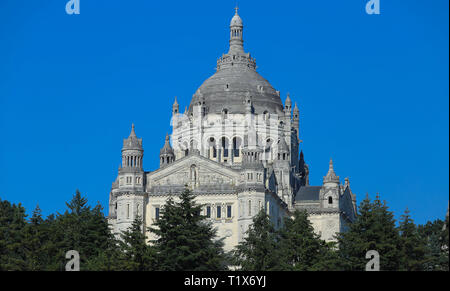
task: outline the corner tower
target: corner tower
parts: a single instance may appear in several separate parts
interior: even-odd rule
[[[143,168],[143,153],[142,140],[136,136],[134,124],[133,124],[129,137],[123,140],[122,155],[122,164],[119,170],[117,179],[113,184],[110,196],[110,211],[109,222],[113,225],[114,233],[119,234],[131,226],[133,221],[137,215],[144,218],[145,194],[145,174]]]

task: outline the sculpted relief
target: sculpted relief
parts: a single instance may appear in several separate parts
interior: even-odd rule
[[[154,185],[158,186],[161,185],[185,185],[187,184],[192,186],[207,185],[229,184],[233,184],[233,178],[223,175],[219,173],[212,172],[207,169],[203,169],[201,170],[194,165],[187,170],[183,170],[175,172],[156,180],[152,184],[149,180],[149,186]]]

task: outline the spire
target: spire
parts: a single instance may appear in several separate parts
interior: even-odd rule
[[[172,111],[173,115],[178,114],[179,112],[179,105],[177,101],[177,97],[175,95],[175,99],[172,107]]]
[[[290,98],[290,94],[288,92],[285,102],[285,106],[289,106],[289,108],[292,104],[292,102]]]
[[[169,144],[170,138],[168,133],[166,133],[165,141],[165,145],[169,145],[170,147],[170,142]]]
[[[142,150],[142,139],[141,139],[136,136],[134,123],[133,122],[132,127],[129,137],[123,141],[123,149],[135,149]]]
[[[288,92],[285,102],[284,108],[285,116],[286,114],[289,118],[290,121],[291,114],[292,102],[290,98],[290,94]]]
[[[331,158],[329,164],[329,169],[327,174],[324,178],[323,181],[324,185],[326,183],[330,183],[339,184],[339,178],[335,173],[333,167],[333,162]]]
[[[284,132],[283,130],[280,130],[280,140],[278,144],[278,152],[281,153],[289,153],[289,148],[286,142]]]
[[[134,168],[142,170],[143,166],[143,154],[142,139],[137,137],[135,131],[135,127],[132,123],[132,128],[129,137],[123,140],[122,157],[122,168]]]
[[[170,138],[168,133],[167,132],[165,139],[165,143],[163,147],[160,151],[160,168],[164,167],[169,164],[173,162],[174,162],[175,158],[174,154],[173,149],[170,144]]]
[[[135,131],[135,127],[133,122],[132,124],[132,128],[131,132],[129,136],[129,138],[132,137],[136,137]]]
[[[165,138],[165,142],[164,147],[160,150],[160,154],[172,154],[173,156],[173,150],[170,144],[170,138],[168,133],[167,133]]]
[[[244,53],[243,44],[243,23],[238,13],[238,7],[236,7],[235,10],[235,14],[232,19],[230,25],[230,47],[229,54],[234,53]]]
[[[293,128],[295,129],[297,137],[297,140],[300,141],[299,128],[299,109],[296,102],[295,103],[295,104],[293,112]]]
[[[350,182],[348,177],[346,177],[345,180],[344,189],[350,187]]]

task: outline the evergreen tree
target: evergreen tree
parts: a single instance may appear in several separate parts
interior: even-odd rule
[[[156,265],[155,262],[155,253],[153,247],[149,246],[146,241],[146,237],[143,232],[143,222],[141,217],[137,216],[129,229],[121,234],[121,239],[119,243],[121,252],[116,258],[121,270],[132,271],[150,271],[155,270]]]
[[[441,233],[440,240],[441,244],[442,256],[441,262],[442,270],[447,271],[449,271],[449,220],[448,211],[447,213],[443,229]]]
[[[169,271],[211,271],[224,270],[226,257],[223,250],[223,241],[217,239],[215,230],[210,223],[206,222],[205,217],[200,214],[202,207],[194,202],[195,197],[190,190],[186,188],[180,196],[180,202],[176,202],[170,197],[161,211],[162,215],[157,221],[154,228],[148,229],[158,237],[153,241],[157,255],[157,260],[158,270]]]
[[[35,271],[42,270],[44,267],[49,254],[45,254],[44,246],[48,241],[47,232],[44,227],[44,219],[43,221],[41,210],[38,205],[37,205],[28,224],[24,227],[24,239],[22,243],[25,255],[26,261],[26,269],[30,271]]]
[[[402,259],[401,266],[400,270],[409,271],[419,271],[424,270],[425,262],[426,247],[426,243],[422,236],[420,236],[418,229],[411,218],[410,213],[407,208],[405,212],[401,217],[399,228],[401,241],[402,253]]]
[[[337,237],[339,251],[338,253],[342,261],[344,270],[356,270],[363,271],[368,261],[365,256],[369,250],[374,250],[378,252],[380,256],[380,270],[399,270],[401,261],[401,247],[400,239],[393,215],[388,209],[385,203],[381,203],[379,197],[372,203],[368,196],[360,203],[359,212],[354,223],[350,224],[348,232],[340,233]]]
[[[445,245],[445,231],[449,230],[445,226],[445,222],[439,219],[432,222],[428,221],[425,225],[419,225],[418,230],[421,236],[426,243],[426,254],[425,252],[426,261],[424,265],[424,269],[428,271],[448,271],[448,263],[449,259],[448,252],[448,241]],[[448,239],[448,232],[447,233],[447,241]]]
[[[19,202],[18,206],[7,201],[2,201],[0,198],[0,271],[5,270],[11,271],[22,270],[26,270],[25,255],[24,251],[22,247],[22,243],[24,236],[24,229],[26,225],[26,219],[25,209]]]
[[[277,251],[277,245],[278,237],[273,225],[264,210],[261,210],[254,218],[252,223],[246,233],[245,237],[237,246],[234,252],[235,263],[244,271],[263,271],[278,270],[281,268]]]
[[[89,266],[95,265],[88,262],[91,260],[97,260],[97,257],[106,249],[110,248],[113,238],[106,219],[101,211],[103,209],[98,205],[92,209],[87,203],[87,199],[81,196],[81,193],[77,190],[71,201],[66,204],[68,208],[64,214],[58,214],[50,226],[51,236],[50,240],[55,243],[52,247],[53,254],[52,255],[53,261],[49,263],[52,269],[60,270],[64,270],[67,260],[65,257],[66,252],[70,250],[77,250],[80,256],[80,270],[89,270]]]
[[[308,219],[307,211],[297,211],[293,213],[293,218],[287,217],[284,220],[284,226],[279,230],[280,236],[278,244],[279,249],[278,256],[280,259],[280,270],[297,271],[304,271],[335,270],[337,257],[331,246],[319,238],[321,237],[315,233],[313,227]]]

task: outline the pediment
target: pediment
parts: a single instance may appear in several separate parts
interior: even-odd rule
[[[196,155],[192,155],[176,161],[172,164],[158,170],[147,175],[147,187],[150,188],[153,186],[168,186],[173,185],[182,186],[187,185],[191,186],[208,185],[219,185],[221,184],[236,185],[240,177],[240,172],[227,167],[209,159]]]

